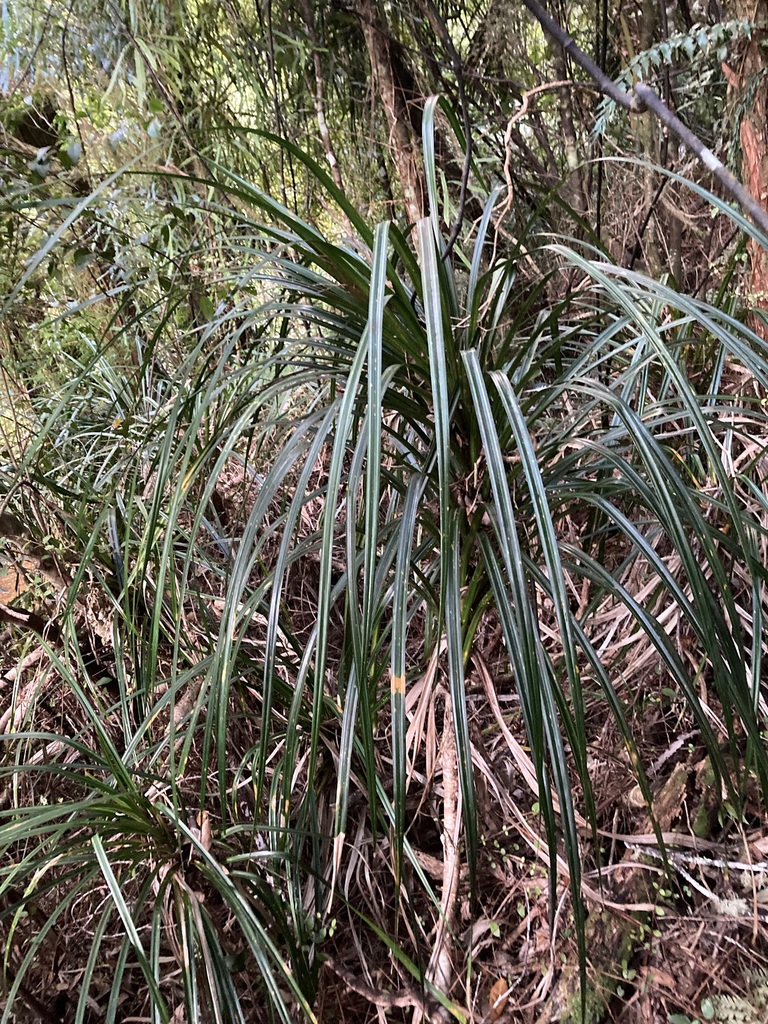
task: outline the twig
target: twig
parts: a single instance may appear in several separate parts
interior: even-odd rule
[[[672,743],[654,762],[649,769],[647,773],[648,778],[652,779],[669,759],[677,753],[686,742],[699,734],[700,730],[694,729],[681,734]]]
[[[406,1007],[413,1007],[419,1009],[424,1013],[428,1013],[428,1005],[426,996],[405,982],[401,980],[402,992],[387,992],[374,988],[355,976],[352,972],[338,964],[332,959],[325,960],[325,966],[340,978],[347,987],[374,1005],[385,1008]]]
[[[472,659],[478,669],[491,710],[518,768],[534,797],[538,800],[540,795],[534,766],[531,759],[510,731],[503,717],[498,701],[492,679],[482,658],[475,654]]]
[[[455,926],[457,909],[456,902],[460,871],[458,849],[461,816],[456,743],[453,725],[453,712],[450,695],[442,689],[444,714],[440,753],[443,788],[443,869],[440,913],[434,945],[427,974],[428,979],[446,994],[450,992],[453,982],[452,934]]]
[[[512,139],[512,130],[515,124],[528,113],[530,99],[540,93],[574,84],[566,81],[557,81],[550,83],[545,83],[535,87],[523,93],[520,109],[510,118],[504,135],[505,160],[503,172],[507,186],[507,197],[504,204],[497,215],[497,226],[501,224],[512,205],[514,198],[513,185],[511,171],[512,149],[511,145]]]
[[[768,863],[752,864],[702,858],[670,853],[668,858],[678,873],[686,880],[688,884],[713,904],[718,912],[724,916],[742,919],[754,918],[755,920],[764,922],[768,920],[768,914],[759,911],[756,904],[754,910],[751,914],[746,898],[723,898],[695,879],[683,865],[707,867],[716,867],[742,871],[752,875],[756,873],[763,874],[768,870]],[[663,854],[656,848],[644,848],[635,852],[661,860]]]
[[[18,730],[44,683],[46,678],[39,678],[35,675],[16,698],[11,701],[10,705],[0,717],[0,735],[4,735]]]
[[[656,211],[657,204],[661,197],[670,180],[668,177],[664,177],[658,187],[649,205],[642,223],[638,229],[635,229],[635,240],[631,256],[628,265],[630,270],[634,269],[634,266],[641,253],[643,244],[643,238],[652,218]]]
[[[47,622],[41,616],[34,612],[17,609],[0,602],[0,621],[23,628],[31,630],[36,633],[49,639],[58,638],[59,632],[57,626],[51,622]]]
[[[759,862],[751,863],[720,858],[711,858],[671,851],[667,851],[667,859],[677,866],[681,864],[700,867],[721,869],[761,875],[768,873],[768,862]],[[627,848],[658,859],[662,859],[662,853],[658,848],[634,843],[625,843]]]
[[[22,672],[38,662],[42,657],[44,653],[44,649],[42,646],[37,648],[29,654],[16,666],[12,668],[2,677],[4,682],[10,683],[14,683]]]
[[[630,92],[624,91],[603,72],[588,55],[581,50],[573,39],[544,9],[537,0],[522,0],[525,5],[541,25],[590,76],[603,93],[623,108],[634,113],[641,113],[649,109],[707,168],[733,198],[737,200],[756,225],[768,236],[768,214],[753,195],[730,173],[714,153],[679,119],[650,87],[641,82],[635,83]]]

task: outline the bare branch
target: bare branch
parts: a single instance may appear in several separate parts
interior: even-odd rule
[[[523,0],[524,4],[541,25],[590,76],[599,87],[602,92],[623,108],[636,113],[650,110],[707,168],[726,190],[742,207],[755,224],[768,236],[768,213],[751,193],[732,175],[714,153],[679,119],[650,87],[643,83],[636,83],[630,92],[623,91],[580,49],[574,40],[544,9],[537,0]]]

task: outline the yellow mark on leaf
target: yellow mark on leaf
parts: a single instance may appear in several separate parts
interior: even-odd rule
[[[391,690],[392,694],[397,694],[404,695],[405,691],[405,679],[403,675],[392,675]]]

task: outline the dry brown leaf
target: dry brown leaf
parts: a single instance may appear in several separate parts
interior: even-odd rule
[[[490,991],[488,998],[489,1006],[487,1020],[491,1024],[496,1021],[504,1011],[508,1000],[508,995],[509,987],[505,978],[500,978],[495,982]]]
[[[201,844],[206,851],[210,851],[212,842],[212,832],[210,818],[207,811],[203,810],[198,813],[198,821],[200,829],[200,838]]]
[[[212,842],[212,831],[210,819],[207,811],[201,810],[195,814],[191,814],[189,820],[189,827],[191,832],[194,837],[206,851],[210,850]]]
[[[639,973],[644,979],[644,985],[664,988],[673,992],[679,988],[679,979],[675,979],[668,971],[653,967],[654,968],[641,969]]]

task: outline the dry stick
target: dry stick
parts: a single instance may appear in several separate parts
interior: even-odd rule
[[[48,622],[35,612],[18,609],[0,602],[0,622],[4,622],[31,630],[41,636],[46,636],[51,640],[59,638],[59,630],[54,621]]]
[[[450,695],[441,687],[444,705],[444,715],[440,756],[442,771],[443,793],[443,872],[440,915],[437,925],[434,945],[428,970],[428,978],[438,989],[449,995],[453,982],[453,936],[457,915],[457,899],[460,869],[458,846],[461,823],[461,810],[459,789],[457,752],[453,721],[453,710]],[[421,1019],[416,1013],[414,1020]]]
[[[413,1007],[419,1009],[431,1020],[430,1012],[430,1006],[425,995],[406,982],[400,979],[401,992],[391,992],[375,989],[357,977],[351,971],[329,958],[324,962],[324,966],[338,976],[350,989],[376,1006],[385,1008],[406,1007]]]
[[[4,735],[18,731],[19,727],[44,684],[45,679],[38,678],[37,673],[20,693],[14,695],[9,706],[0,717],[0,735]],[[39,652],[34,653],[42,653],[42,648]]]
[[[37,648],[21,660],[18,665],[6,672],[2,678],[3,682],[14,683],[25,670],[31,667],[41,660],[44,653],[44,649],[42,646]]]
[[[700,160],[733,198],[737,200],[755,224],[768,236],[768,214],[757,200],[726,168],[713,152],[687,127],[680,120],[650,87],[640,82],[636,83],[630,92],[623,91],[580,49],[574,40],[544,9],[536,0],[523,0],[524,4],[541,25],[590,76],[603,93],[623,108],[635,113],[641,113],[648,109]]]
[[[504,138],[505,154],[504,175],[507,185],[508,195],[504,205],[497,217],[497,226],[502,221],[511,207],[514,199],[514,192],[511,173],[512,150],[511,146],[513,126],[528,113],[530,99],[536,95],[546,91],[562,88],[572,84],[566,81],[557,81],[550,83],[545,83],[523,92],[521,107],[508,122]]]

